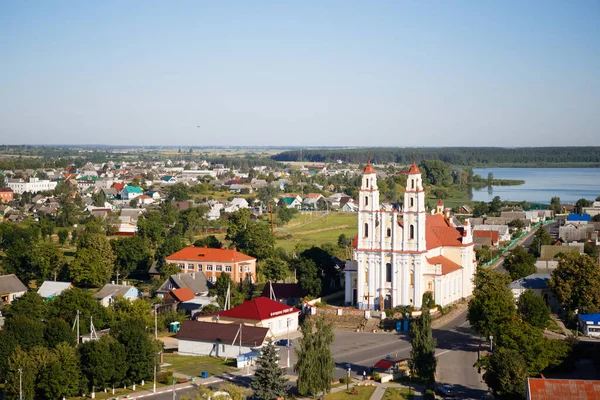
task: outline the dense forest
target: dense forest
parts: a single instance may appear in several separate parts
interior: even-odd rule
[[[413,158],[418,163],[424,160],[440,160],[453,165],[474,166],[510,165],[539,166],[554,164],[571,164],[584,163],[590,166],[600,166],[600,147],[555,147],[507,148],[491,147],[487,148],[465,147],[456,147],[452,148],[365,148],[343,149],[314,149],[285,151],[271,157],[275,160],[287,162],[292,161],[301,161],[318,162],[334,162],[338,160],[350,163],[365,163],[367,154],[376,164],[389,163],[411,164]]]

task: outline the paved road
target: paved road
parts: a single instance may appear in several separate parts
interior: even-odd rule
[[[487,384],[483,383],[480,375],[474,365],[478,358],[478,352],[481,346],[487,345],[472,331],[466,317],[467,311],[466,309],[446,325],[432,331],[438,342],[436,354],[438,361],[438,365],[436,373],[436,381],[440,384],[451,384],[454,388],[458,398],[465,399],[482,399],[488,390]]]

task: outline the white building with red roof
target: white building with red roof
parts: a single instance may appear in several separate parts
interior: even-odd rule
[[[298,321],[300,310],[296,308],[265,297],[259,297],[245,302],[240,305],[229,310],[223,311],[208,315],[200,316],[196,319],[199,321],[226,323],[242,324],[246,326],[269,328],[272,335],[277,336],[296,331],[298,327]]]
[[[234,282],[241,282],[244,280],[253,280],[256,275],[256,259],[245,254],[239,252],[235,249],[219,249],[203,247],[197,247],[191,246],[165,257],[166,262],[176,264],[180,267],[182,273],[203,272],[208,282],[216,282],[217,277],[224,273],[228,273]]]
[[[380,202],[375,168],[369,162],[363,172],[358,204],[358,234],[353,243],[354,249],[353,260],[345,265],[345,302],[361,309],[386,309],[401,305],[411,305],[417,308],[421,307],[424,292],[432,292],[436,304],[444,306],[471,295],[473,290],[473,279],[476,269],[476,265],[471,227],[467,221],[464,226],[455,226],[443,211],[443,204],[439,204],[430,216],[425,209],[425,195],[422,183],[422,175],[414,162],[407,174],[407,183],[403,208],[390,210],[383,207]]]

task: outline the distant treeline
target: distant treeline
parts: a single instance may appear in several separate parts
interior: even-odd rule
[[[410,164],[414,160],[418,163],[423,160],[440,160],[453,165],[478,166],[513,164],[539,166],[546,164],[573,164],[577,163],[600,164],[600,147],[535,147],[527,148],[469,147],[455,147],[451,148],[366,148],[344,149],[314,149],[285,151],[271,157],[275,160],[284,162],[297,161],[320,162],[334,162],[338,160],[350,163],[365,163],[369,157],[376,164],[389,163]]]

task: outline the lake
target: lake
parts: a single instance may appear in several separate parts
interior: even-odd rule
[[[498,195],[504,201],[522,201],[549,204],[552,197],[559,196],[562,203],[575,203],[578,199],[583,198],[593,201],[600,195],[600,168],[474,168],[473,175],[478,174],[486,180],[490,171],[495,179],[505,179],[524,180],[526,184],[514,186],[493,186],[490,192],[487,187],[472,190],[472,200],[488,202]]]

